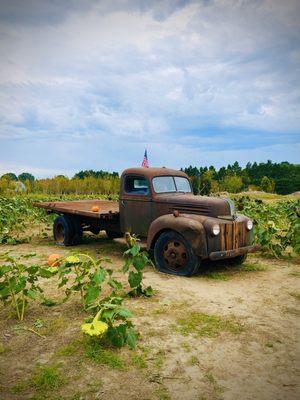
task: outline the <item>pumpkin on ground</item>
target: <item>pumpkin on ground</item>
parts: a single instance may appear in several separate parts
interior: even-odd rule
[[[48,260],[48,265],[51,267],[59,266],[61,262],[63,256],[60,254],[54,254],[56,253],[49,255]]]

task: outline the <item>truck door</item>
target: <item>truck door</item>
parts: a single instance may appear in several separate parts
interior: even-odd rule
[[[120,204],[120,219],[122,232],[134,233],[143,237],[147,236],[148,231],[151,221],[151,195],[149,183],[145,176],[136,174],[129,174],[124,176],[121,193]]]

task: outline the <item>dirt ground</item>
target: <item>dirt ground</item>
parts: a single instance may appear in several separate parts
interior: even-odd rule
[[[101,359],[91,353],[80,331],[80,325],[86,315],[80,308],[79,300],[76,296],[51,308],[32,303],[28,308],[24,324],[20,324],[6,307],[0,310],[0,399],[53,399],[59,400],[101,399],[105,400],[124,399],[200,400],[221,399],[291,400],[300,398],[300,334],[299,284],[300,268],[299,263],[264,258],[258,255],[251,255],[243,267],[235,268],[224,265],[204,266],[200,275],[190,278],[177,277],[162,274],[148,267],[145,272],[145,284],[150,285],[156,290],[152,298],[127,299],[125,304],[135,315],[133,320],[140,334],[137,349],[106,349]],[[9,250],[14,255],[36,252],[36,256],[28,262],[44,262],[50,253],[70,254],[73,249],[55,247],[50,237],[14,246],[0,246],[0,253]],[[119,270],[123,263],[122,254],[125,248],[122,242],[111,242],[103,237],[89,240],[75,250],[85,251],[95,256],[110,256],[113,270]],[[57,300],[63,297],[56,287],[56,278],[43,282],[47,296]],[[47,367],[55,371],[54,385],[48,385],[38,376]],[[32,333],[28,329],[33,328],[45,337]]]

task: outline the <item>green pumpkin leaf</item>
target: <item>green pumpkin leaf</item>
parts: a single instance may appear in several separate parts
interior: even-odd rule
[[[92,280],[95,284],[99,284],[103,283],[106,277],[106,271],[103,269],[101,268],[97,270],[96,271],[93,276]]]
[[[94,286],[90,286],[87,291],[85,299],[86,303],[89,304],[96,300],[99,296],[100,295],[100,291],[99,287]]]
[[[140,272],[135,272],[131,271],[129,272],[128,281],[129,283],[131,288],[135,288],[135,287],[139,286],[142,280],[142,273]]]

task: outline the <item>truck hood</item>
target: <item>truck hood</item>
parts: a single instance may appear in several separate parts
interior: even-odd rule
[[[232,216],[234,211],[233,204],[229,199],[209,197],[203,196],[196,196],[192,194],[169,193],[167,194],[162,194],[156,197],[155,201],[161,203],[167,203],[170,207],[170,213],[177,209],[179,212],[186,213],[204,215],[212,217],[227,216]]]

